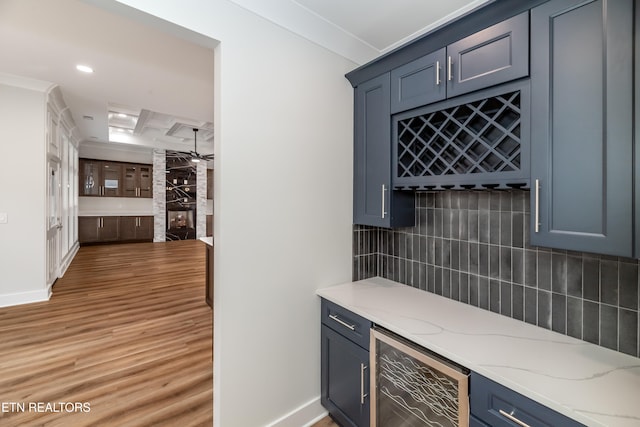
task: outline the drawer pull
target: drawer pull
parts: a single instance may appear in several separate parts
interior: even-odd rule
[[[361,384],[360,382],[361,387],[360,404],[364,406],[364,400],[369,395],[365,393],[364,387],[364,383],[365,371],[368,367],[361,363]]]
[[[338,318],[337,315],[329,315],[329,318],[348,328],[353,331],[355,331],[355,325],[351,325]]]
[[[499,412],[502,416],[506,417],[506,418],[522,427],[530,427],[528,424],[522,421],[510,414],[501,409],[500,408]]]

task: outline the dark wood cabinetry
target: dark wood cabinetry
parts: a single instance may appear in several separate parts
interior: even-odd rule
[[[153,181],[152,172],[152,166],[139,164],[123,164],[123,196],[128,197],[137,197],[148,198],[152,197],[152,185]]]
[[[137,241],[153,241],[154,223],[153,216],[81,216],[78,218],[79,236],[79,243],[83,244],[94,243],[126,242]]]
[[[92,216],[90,217],[79,217],[78,220],[79,243],[113,242],[119,240],[119,221],[118,217],[106,216]]]
[[[369,334],[371,322],[337,305],[323,299],[321,309],[322,315],[321,338],[321,403],[342,426],[359,427],[369,427]]]
[[[79,180],[80,196],[126,197],[152,198],[153,176],[153,170],[152,165],[136,164],[121,162],[105,161],[89,159],[80,159],[80,169]]]
[[[120,222],[120,235],[118,240],[123,241],[149,241],[153,239],[153,216],[121,216],[119,220]]]
[[[532,28],[531,73],[532,107],[531,216],[532,220],[531,241],[533,245],[632,257],[633,233],[632,200],[633,170],[633,18],[634,2],[630,0],[609,1],[553,0],[531,10]]]

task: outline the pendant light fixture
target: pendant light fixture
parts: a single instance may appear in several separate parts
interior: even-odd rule
[[[208,161],[213,160],[214,156],[213,154],[204,155],[197,152],[197,136],[198,128],[193,128],[194,136],[194,151],[191,152],[191,161],[195,163],[197,163],[201,161],[201,160],[206,161]]]

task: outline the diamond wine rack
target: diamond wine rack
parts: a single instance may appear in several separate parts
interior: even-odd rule
[[[511,86],[508,93],[503,85],[500,93],[487,95],[485,91],[482,99],[477,99],[478,95],[452,100],[394,116],[394,189],[418,189],[529,188],[529,95],[528,84],[516,87]]]

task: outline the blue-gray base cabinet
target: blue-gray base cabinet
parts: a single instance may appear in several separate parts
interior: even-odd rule
[[[338,422],[342,427],[368,427],[370,418],[369,391],[369,333],[371,322],[337,305],[323,299],[321,305],[322,320],[321,327],[321,403],[329,412],[332,418]]]
[[[633,53],[634,0],[552,0],[531,10],[531,184],[531,245],[631,257],[633,253]]]
[[[482,427],[486,426],[499,427],[527,426],[546,427],[579,427],[583,425],[532,400],[479,374],[472,372],[470,379],[470,398],[471,426]]]

